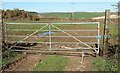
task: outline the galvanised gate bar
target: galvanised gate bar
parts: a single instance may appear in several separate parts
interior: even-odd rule
[[[99,53],[100,44],[100,40],[101,36],[100,33],[100,23],[98,22],[73,22],[67,23],[67,22],[65,23],[5,23],[6,27],[6,31],[7,31],[6,35],[7,39],[6,41],[11,43],[15,43],[13,45],[8,48],[12,51],[16,51],[33,52],[60,52],[75,51],[79,53],[82,53],[82,57],[86,51],[83,50],[94,50],[94,53]],[[23,46],[17,45],[21,43],[35,43],[38,45],[34,46]],[[15,49],[17,48],[24,48],[22,49]],[[22,33],[24,32],[25,34]],[[16,38],[18,39],[15,39]]]

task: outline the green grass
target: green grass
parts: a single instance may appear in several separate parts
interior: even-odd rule
[[[36,31],[13,31],[11,30],[7,32],[9,33],[7,34],[12,35],[26,35],[27,37],[27,34],[30,34]],[[40,31],[35,34],[36,35],[42,33],[42,31]]]
[[[2,65],[4,66],[9,63],[12,62],[17,59],[23,56],[21,54],[20,52],[10,52],[9,55],[8,55],[3,58],[2,59]]]
[[[44,42],[44,40],[36,40],[36,42]]]
[[[15,24],[17,25],[13,24],[14,25],[11,24],[7,24],[7,28],[12,29],[27,29],[25,28],[30,29],[39,29],[44,26],[46,26],[42,24],[38,25],[34,24],[30,25],[29,24],[19,25]]]
[[[93,64],[93,70],[98,71],[118,71],[118,62],[114,59],[110,59],[106,60],[101,57],[100,58],[99,56],[95,58]]]
[[[76,13],[75,16],[75,18],[90,18],[102,16],[105,14],[103,13],[91,12],[92,13],[88,12],[79,12],[81,13]]]
[[[44,24],[40,24],[38,25],[39,24],[34,24],[28,25],[30,24],[19,25],[15,24],[17,25],[13,24],[8,24],[7,27],[9,29],[39,29],[44,26],[46,25]],[[96,25],[94,24],[80,24],[81,25],[75,24],[52,24],[58,27],[62,27],[60,26],[65,27],[70,27],[76,25],[74,26],[84,27],[82,26],[86,27],[86,25],[89,27],[89,26],[92,27],[96,27]],[[50,27],[48,26],[47,26],[43,29],[48,29]],[[53,29],[53,27],[50,28]]]
[[[37,66],[32,69],[35,71],[63,71],[66,65],[68,64],[69,60],[70,59],[60,56],[52,55],[54,56],[49,56],[45,59],[37,64]]]
[[[40,24],[39,25],[35,24],[31,25],[27,24],[23,25],[19,25],[15,24],[17,25],[8,24],[7,27],[9,29],[33,29],[37,30],[46,25]],[[55,25],[57,27],[62,28],[66,28],[67,29],[71,27],[85,28],[89,29],[88,28],[90,29],[92,27],[93,28],[97,28],[97,25],[93,24],[82,24],[78,25],[74,24],[52,24]],[[43,30],[48,30],[49,28],[49,26],[45,26],[47,27],[43,28]],[[51,29],[53,30],[57,29],[51,26]]]
[[[102,16],[105,14],[101,12],[75,12],[75,14],[73,18],[90,18]],[[44,13],[43,15],[47,17],[54,17],[67,18],[71,18],[71,13]]]
[[[65,18],[70,18],[71,16],[71,14],[69,13],[43,13],[45,14],[41,14],[48,17],[59,17],[62,18],[60,17]]]
[[[116,40],[118,36],[118,26],[117,26],[113,24],[114,25],[110,25],[109,27],[110,29],[109,33],[110,31],[111,37],[115,40]]]
[[[114,35],[112,36],[117,36],[118,34],[118,26],[117,26],[113,24],[109,26],[110,30],[110,34]]]
[[[40,28],[44,26],[43,24],[37,25],[36,24],[30,25],[29,24],[19,25],[15,24],[17,25],[13,24],[15,25],[11,24],[8,24],[7,27],[9,29],[30,29],[33,31],[29,31],[25,30],[27,31],[24,31],[20,30],[22,31],[12,30],[8,30],[7,33],[9,35],[19,35],[17,36],[22,35],[27,36],[28,33],[28,35],[31,34]],[[57,25],[59,24],[54,24],[55,26],[63,30],[71,30],[84,29],[96,29],[97,27],[97,25],[93,24],[88,25],[90,24],[86,24],[82,25],[84,24],[80,25],[82,24],[78,25],[70,24],[66,24],[62,25],[64,24],[61,24]],[[10,36],[9,39],[9,41],[19,41],[25,38],[26,37],[20,37]],[[38,32],[32,36],[37,36],[37,34],[40,34],[46,31],[40,31]],[[41,30],[48,30],[49,28],[49,26],[46,27]],[[51,27],[51,30],[59,30],[53,27]],[[41,40],[37,42],[43,42]],[[33,29],[35,30],[32,30]]]

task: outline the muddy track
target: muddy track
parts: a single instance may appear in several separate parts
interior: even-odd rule
[[[36,64],[42,60],[45,56],[40,54],[27,54],[26,56],[19,61],[17,62],[14,63],[16,64],[11,64],[7,69],[6,67],[5,71],[32,71],[32,70],[36,65]]]
[[[47,55],[57,55],[57,53],[52,54],[48,54],[34,53],[28,53],[24,56],[25,57],[20,59],[20,60],[14,62],[13,64],[9,65],[9,67],[4,69],[6,70],[4,71],[33,71],[33,68],[41,61],[46,58],[47,58]],[[65,67],[65,71],[89,71],[90,69],[91,64],[93,59],[89,57],[85,57],[84,59],[84,63],[81,64],[82,56],[81,58],[80,54],[73,55],[72,53],[71,55],[69,54],[70,55],[66,54],[67,55],[63,54],[65,55],[59,54],[60,55],[66,57],[70,59],[70,63]]]

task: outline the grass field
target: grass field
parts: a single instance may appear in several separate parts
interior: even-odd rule
[[[45,59],[37,64],[37,66],[35,66],[33,70],[36,71],[63,71],[65,67],[69,62],[69,59],[61,56],[52,55],[54,56],[49,56]]]
[[[75,12],[73,19],[74,18],[90,18],[102,16],[105,14],[101,12]],[[71,13],[46,13],[42,14],[43,16],[50,17],[54,17],[67,18],[71,18]]]

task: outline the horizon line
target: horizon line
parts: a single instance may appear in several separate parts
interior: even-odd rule
[[[18,8],[20,10],[29,11],[27,12],[31,12],[44,13],[72,13],[73,11],[50,11],[46,12],[42,12],[31,10],[20,9]],[[106,12],[104,11],[74,11],[74,12],[74,13],[83,12]],[[13,9],[0,9],[1,10],[15,10]],[[110,11],[113,12],[117,12],[115,11]],[[16,9],[17,9],[17,8],[16,7]]]

